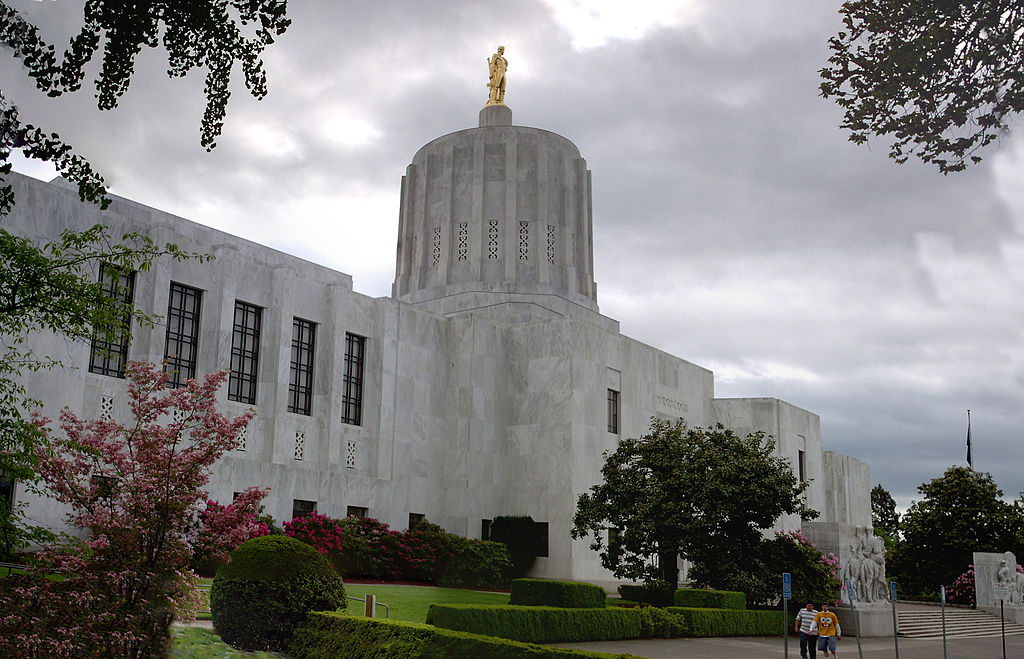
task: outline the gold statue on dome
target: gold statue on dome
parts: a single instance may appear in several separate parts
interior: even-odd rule
[[[504,46],[498,46],[497,51],[488,59],[489,75],[489,79],[487,86],[489,89],[489,99],[486,105],[504,105],[504,99],[506,84],[506,72],[508,64],[507,61],[503,56],[504,50]]]

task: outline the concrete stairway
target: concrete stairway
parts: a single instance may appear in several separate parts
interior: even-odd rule
[[[999,618],[979,610],[955,608],[947,608],[945,613],[946,633],[948,638],[998,637],[1001,633],[1001,624]],[[916,607],[912,609],[898,609],[899,635],[910,638],[942,638],[942,613],[938,607]],[[1024,635],[1024,627],[1007,620],[1005,624],[1005,635]]]

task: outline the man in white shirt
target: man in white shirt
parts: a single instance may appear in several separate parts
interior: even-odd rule
[[[812,626],[817,612],[814,608],[813,603],[807,603],[806,608],[799,611],[795,623],[794,631],[799,632],[800,640],[800,656],[804,659],[816,659],[816,652],[817,638],[816,631],[812,635]]]

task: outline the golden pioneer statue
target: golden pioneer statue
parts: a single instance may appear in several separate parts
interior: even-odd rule
[[[489,80],[487,84],[489,91],[489,99],[486,105],[504,105],[504,99],[506,84],[506,79],[507,61],[503,56],[504,50],[504,46],[499,46],[496,52],[488,59],[489,73]]]

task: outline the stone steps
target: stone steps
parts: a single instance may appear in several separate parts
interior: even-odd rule
[[[982,611],[966,609],[947,609],[945,615],[946,637],[965,638],[1001,636],[1001,622],[999,618]],[[942,638],[942,611],[937,610],[898,610],[899,635],[910,638]],[[1005,624],[1005,635],[1024,635],[1024,627],[1007,620]]]

